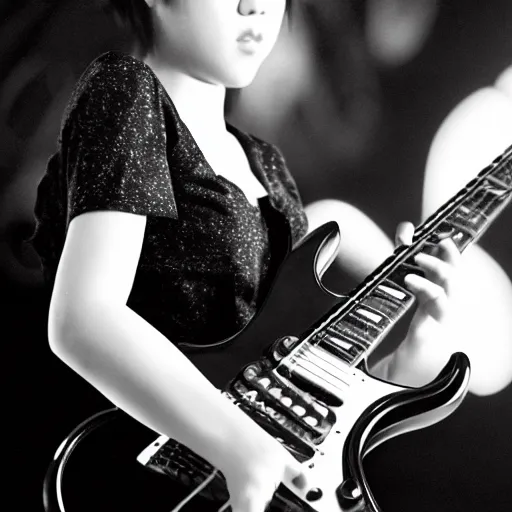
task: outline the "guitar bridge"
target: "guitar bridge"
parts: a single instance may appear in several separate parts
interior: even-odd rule
[[[161,474],[187,487],[197,487],[216,470],[211,464],[177,441],[165,436],[161,436],[142,451],[137,458],[138,462],[148,469]],[[226,502],[229,497],[224,476],[219,470],[210,483],[198,494],[205,499]]]
[[[229,394],[239,407],[263,428],[283,444],[302,462],[313,457],[315,450],[315,445],[321,444],[327,436],[336,420],[334,413],[323,403],[300,389],[283,376],[275,372],[271,364],[264,359],[247,366],[228,386]]]

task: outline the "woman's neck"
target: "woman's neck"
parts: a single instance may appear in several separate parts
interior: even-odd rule
[[[208,83],[195,78],[173,67],[156,55],[150,54],[144,58],[144,62],[151,68],[165,89],[175,105],[180,116],[196,139],[203,141],[215,139],[227,133],[224,115],[224,107],[226,91],[224,86]]]

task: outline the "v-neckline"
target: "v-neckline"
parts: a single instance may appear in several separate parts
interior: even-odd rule
[[[267,194],[256,198],[257,204],[253,205],[248,199],[246,194],[238,185],[222,175],[218,175],[208,163],[209,167],[216,176],[222,178],[238,190],[245,198],[247,202],[252,208],[259,209],[261,205],[261,201],[265,199],[265,198],[270,199],[270,188],[261,164],[261,161],[258,155],[254,153],[252,143],[249,136],[234,126],[227,122],[226,123],[226,130],[237,139],[247,159],[252,174],[265,190]]]
[[[247,205],[254,210],[260,210],[261,200],[265,198],[270,198],[270,187],[258,155],[254,153],[249,134],[248,135],[226,121],[226,130],[230,133],[238,140],[245,154],[249,164],[250,169],[253,175],[263,187],[268,194],[257,198],[257,204],[254,205],[250,202],[245,193],[238,185],[221,174],[217,174],[210,164],[196,140],[187,125],[181,117],[174,103],[156,75],[152,72],[155,77],[167,100],[171,105],[174,110],[178,120],[186,131],[202,159],[207,169],[218,179],[222,180],[238,191],[243,197]]]
[[[228,178],[221,174],[217,174],[208,161],[196,140],[186,124],[181,118],[176,110],[177,115],[180,122],[186,130],[207,168],[215,178],[222,180],[236,190],[244,199],[248,207],[256,211],[260,211],[262,200],[267,198],[270,199],[269,184],[262,168],[261,162],[258,155],[254,154],[249,135],[246,134],[226,121],[226,130],[233,135],[240,144],[245,154],[249,164],[250,169],[253,175],[263,187],[268,194],[256,198],[257,204],[255,205],[250,202],[245,192],[235,183]],[[168,93],[164,90],[167,98],[170,100]]]
[[[268,180],[263,170],[263,166],[259,157],[254,151],[249,135],[240,130],[226,121],[226,130],[230,133],[238,140],[247,158],[251,171],[253,175],[268,193],[257,198],[257,204],[253,205],[249,200],[245,192],[235,183],[221,174],[217,174],[210,164],[196,140],[186,124],[180,116],[172,100],[163,86],[160,84],[168,101],[170,101],[176,113],[178,119],[190,137],[195,147],[199,153],[207,169],[214,177],[223,181],[238,191],[238,192],[244,199],[247,205],[254,210],[259,211],[261,206],[261,200],[267,198],[270,200],[270,188]]]
[[[222,180],[240,193],[243,197],[247,205],[255,211],[259,211],[263,200],[267,199],[271,201],[270,189],[271,189],[269,180],[265,173],[263,165],[261,161],[261,155],[256,152],[250,135],[237,128],[226,121],[226,129],[230,133],[238,140],[247,158],[252,174],[260,183],[266,191],[266,195],[257,198],[257,205],[252,204],[245,193],[238,185],[222,175],[217,174],[207,159],[193,135],[184,121],[181,117],[172,99],[158,77],[149,65],[144,62],[128,54],[124,54],[130,58],[138,61],[149,70],[159,87],[163,92],[165,97],[171,106],[178,120],[188,134],[199,153],[206,167],[214,177]]]

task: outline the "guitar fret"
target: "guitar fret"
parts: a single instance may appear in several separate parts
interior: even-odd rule
[[[412,297],[411,293],[407,290],[387,279],[386,278],[373,292],[373,294],[378,297],[402,307],[405,307],[408,302],[411,301]]]
[[[482,192],[480,200],[482,204],[479,203],[478,206],[482,212],[488,219],[494,215],[498,208],[500,208],[507,199],[511,192],[511,190],[503,189],[501,188],[497,189],[490,185],[492,184],[486,184],[485,188]]]
[[[355,310],[357,314],[364,317],[380,327],[385,323],[386,317],[379,311],[374,310],[370,307],[365,304],[366,308],[359,308]]]
[[[356,328],[352,328],[352,326],[343,325],[343,328],[339,325],[344,323],[341,321],[336,322],[338,323],[332,325],[327,328],[327,332],[336,337],[341,337],[348,342],[352,344],[356,344],[360,346],[364,349],[368,348],[369,344],[367,338]]]
[[[488,222],[488,218],[482,210],[477,211],[475,207],[472,208],[463,203],[447,220],[450,224],[461,225],[463,226],[467,224],[471,226],[472,230],[476,232],[476,233]]]
[[[485,223],[489,221],[489,210],[491,210],[491,216],[495,208],[495,202],[501,203],[505,199],[507,194],[510,190],[503,188],[503,184],[494,178],[488,177],[470,196],[465,199],[453,213],[453,215],[463,219],[463,222],[471,222],[480,229]],[[494,186],[498,183],[498,187]],[[447,220],[451,220],[449,216]]]
[[[370,295],[364,299],[365,305],[371,305],[380,310],[383,315],[385,315],[387,324],[391,323],[399,312],[401,308],[394,306],[390,307],[389,303],[386,303],[377,297],[373,296],[374,295]]]
[[[452,214],[448,216],[443,224],[443,227],[448,225],[456,228],[459,232],[452,238],[460,250],[462,250],[475,240],[485,231],[491,220],[500,210],[509,198],[511,190],[500,188],[504,185],[499,182],[501,187],[497,188],[488,181],[496,182],[496,179],[490,180],[488,179],[468,197]]]
[[[319,343],[323,348],[342,360],[350,363],[353,359],[353,355],[351,355],[350,351],[353,347],[346,348],[340,344],[339,340],[333,337],[328,335],[324,335],[320,340],[319,338]]]
[[[461,204],[469,209],[469,214],[462,218],[466,222],[470,221],[480,229],[488,221],[490,216],[488,213],[491,209],[491,216],[494,209],[495,211],[495,203],[497,202],[501,203],[506,195],[507,191],[500,188],[498,189],[489,184],[485,184],[480,188],[478,189]],[[458,214],[461,218],[460,212],[456,210],[454,213]]]
[[[369,306],[381,312],[388,319],[388,323],[392,322],[406,309],[405,304],[401,303],[392,302],[385,299],[375,293],[370,293],[362,302],[367,306]]]
[[[506,184],[498,178],[491,174],[485,179],[491,183],[492,183],[498,187],[499,188],[506,189],[508,188]]]
[[[487,176],[488,179],[492,178],[494,180],[498,181],[499,186],[501,186],[509,190],[512,188],[512,166],[508,160],[497,167],[492,173]]]
[[[442,222],[438,227],[432,234],[429,238],[429,240],[435,239],[438,233],[447,233],[452,232],[450,237],[455,244],[461,253],[475,238],[475,235],[468,230],[454,229],[454,225],[447,222]],[[428,241],[425,246],[430,246],[435,247],[438,243],[433,241],[432,242]]]
[[[329,334],[325,334],[321,339],[321,340],[325,340],[336,345],[339,348],[345,351],[346,351],[348,355],[350,352],[349,352],[354,346],[354,344],[346,341],[345,340],[338,337],[333,336]]]
[[[405,299],[406,297],[405,293],[402,292],[394,288],[391,288],[387,286],[381,285],[380,285],[376,288],[385,294],[385,297],[391,297],[395,298],[399,300]]]
[[[359,329],[360,333],[366,338],[373,335],[373,334],[378,333],[379,329],[377,326],[356,314],[355,315],[355,310],[351,310],[343,319],[344,321],[349,323],[355,327]]]
[[[493,220],[510,201],[512,194],[512,145],[505,152],[484,169],[460,191],[442,206],[417,228],[411,246],[400,246],[371,274],[353,290],[344,301],[339,303],[322,317],[307,331],[313,335],[308,338],[311,343],[343,363],[357,364],[363,356],[368,355],[389,331],[391,326],[404,315],[415,301],[415,296],[404,284],[404,277],[409,274],[424,276],[424,270],[415,262],[414,257],[418,252],[436,247],[440,240],[449,236],[461,252],[469,245],[481,236]]]
[[[368,346],[358,342],[348,341],[345,339],[340,339],[339,335],[334,335],[328,333],[318,338],[318,342],[321,347],[339,357],[347,362],[351,362],[368,348]]]
[[[447,220],[449,224],[450,224],[452,228],[456,228],[459,232],[467,234],[469,237],[474,238],[478,235],[478,230],[469,225],[463,218],[461,222],[457,220],[449,217]]]
[[[500,197],[504,194],[511,191],[512,189],[508,187],[503,183],[499,180],[491,175],[489,175],[483,183],[482,186],[486,192],[493,194],[496,196]]]

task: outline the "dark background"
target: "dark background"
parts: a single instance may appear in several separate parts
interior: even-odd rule
[[[512,62],[512,3],[506,0],[449,0],[437,2],[437,17],[417,55],[393,66],[371,57],[364,34],[367,2],[341,2],[335,7],[328,1],[310,7],[305,18],[320,62],[316,70],[336,106],[336,119],[311,117],[311,103],[321,113],[327,101],[322,94],[299,98],[278,127],[244,121],[246,126],[282,147],[306,203],[325,197],[341,198],[365,210],[390,236],[401,219],[419,220],[424,168],[429,146],[441,122],[458,102],[475,90],[493,83],[499,73]],[[9,456],[4,465],[4,487],[10,489],[18,510],[42,510],[41,489],[43,474],[58,444],[76,423],[109,404],[63,364],[49,350],[45,331],[49,296],[43,291],[36,257],[21,241],[33,227],[32,211],[36,186],[44,171],[45,162],[55,147],[62,112],[74,82],[92,59],[107,49],[126,48],[128,39],[89,2],[59,1],[21,1],[9,3],[2,0],[0,13],[0,288],[4,373],[4,442]],[[424,511],[510,510],[512,506],[511,480],[512,468],[512,393],[509,386],[493,396],[479,397],[470,394],[454,414],[436,426],[389,441],[368,457],[366,467],[376,495],[384,511]],[[510,231],[511,211],[505,212],[481,243],[511,276],[512,239]],[[327,50],[334,40],[344,47],[334,55]],[[338,16],[322,17],[322,9],[339,9]],[[334,140],[332,127],[348,139],[350,143]],[[329,146],[322,144],[325,134],[330,134]],[[362,98],[367,100],[366,108],[360,108]]]

